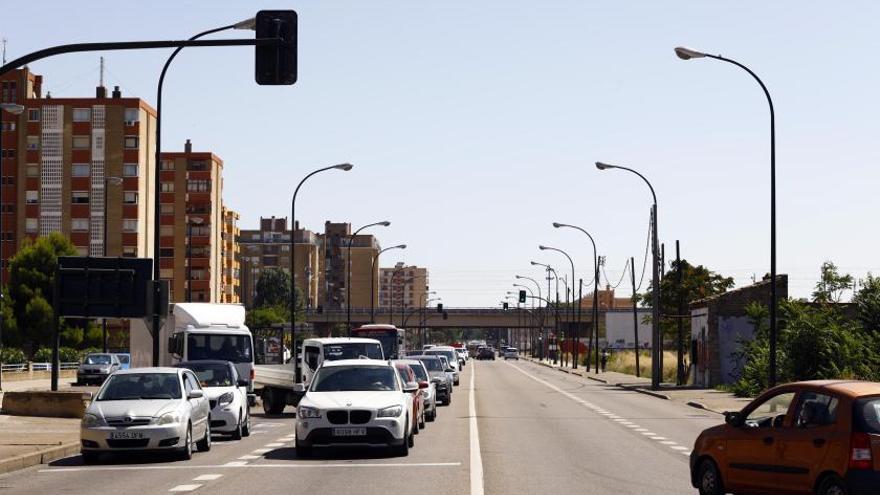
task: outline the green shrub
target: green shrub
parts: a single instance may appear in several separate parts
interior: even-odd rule
[[[69,347],[59,347],[59,358],[61,362],[79,362],[81,359],[80,351]],[[32,360],[35,362],[52,362],[52,349],[43,347],[39,349],[34,355]]]
[[[52,349],[44,347],[39,349],[32,357],[32,361],[41,363],[46,362],[52,362]]]
[[[7,364],[21,364],[27,361],[25,353],[21,349],[8,347],[0,350],[0,362]]]

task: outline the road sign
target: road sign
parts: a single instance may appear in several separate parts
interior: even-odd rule
[[[145,258],[71,257],[58,257],[58,275],[55,282],[57,287],[57,316],[89,318],[99,317],[122,318],[143,318],[149,313],[150,289],[152,285],[152,259]]]

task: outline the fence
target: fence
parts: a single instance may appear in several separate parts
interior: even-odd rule
[[[44,362],[41,363],[29,362],[28,363],[8,364],[4,364],[0,365],[0,370],[4,373],[25,373],[39,371],[52,371],[52,363]],[[61,362],[59,369],[62,370],[68,370],[77,369],[79,365],[79,362]]]

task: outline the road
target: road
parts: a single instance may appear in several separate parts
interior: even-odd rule
[[[0,476],[0,494],[64,493],[135,493],[139,495],[194,492],[230,494],[255,493],[344,493],[379,494],[411,492],[448,495],[556,492],[608,494],[694,494],[688,482],[688,450],[701,429],[721,422],[718,416],[674,403],[574,377],[525,361],[470,362],[464,371],[450,407],[441,407],[438,418],[416,437],[416,445],[405,458],[392,457],[382,450],[317,450],[314,459],[298,459],[293,447],[293,408],[278,418],[255,415],[253,436],[237,442],[217,437],[211,452],[195,454],[191,461],[176,461],[154,456],[122,457],[97,466],[84,466],[78,456]]]

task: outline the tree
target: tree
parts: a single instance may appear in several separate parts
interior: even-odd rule
[[[854,295],[852,302],[857,306],[859,321],[864,329],[880,336],[880,277],[874,277],[869,273],[860,290]]]
[[[835,304],[839,303],[843,295],[844,290],[851,288],[853,283],[853,277],[848,274],[840,275],[838,268],[832,261],[825,261],[820,267],[821,275],[820,280],[816,285],[812,296],[815,303]]]
[[[289,274],[285,271],[279,268],[270,268],[261,272],[256,284],[256,294],[254,302],[255,307],[260,308],[279,306],[283,307],[289,305],[291,279]]]
[[[72,256],[77,254],[75,247],[67,238],[58,233],[52,233],[47,236],[39,238],[35,241],[25,240],[24,244],[17,254],[10,260],[10,271],[9,294],[13,302],[13,312],[21,340],[29,342],[35,348],[41,345],[46,345],[50,342],[53,325],[52,299],[54,278],[58,256]]]

